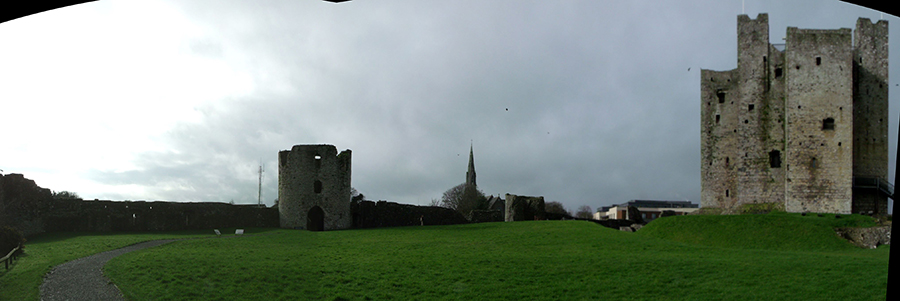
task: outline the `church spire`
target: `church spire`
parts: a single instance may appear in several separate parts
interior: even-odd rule
[[[477,186],[476,181],[476,176],[474,162],[474,158],[472,145],[470,143],[470,152],[469,157],[468,170],[466,174],[466,184],[468,185]]]

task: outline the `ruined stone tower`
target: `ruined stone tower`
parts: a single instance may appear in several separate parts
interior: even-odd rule
[[[823,30],[787,28],[786,44],[769,44],[768,14],[761,14],[754,20],[745,15],[738,16],[738,61],[736,69],[725,71],[701,70],[701,206],[720,208],[727,212],[735,212],[744,204],[775,203],[791,212],[886,213],[887,205],[887,162],[888,21],[873,22],[863,18],[858,20],[854,37],[849,29]]]
[[[285,228],[305,229],[315,231],[346,229],[352,227],[352,219],[350,203],[351,171],[351,150],[346,150],[338,154],[334,145],[294,145],[291,150],[279,151],[279,181],[278,186],[280,227]]]

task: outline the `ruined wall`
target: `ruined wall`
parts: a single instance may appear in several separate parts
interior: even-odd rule
[[[787,33],[787,41],[785,58],[786,70],[786,138],[787,150],[786,157],[787,169],[785,209],[790,212],[824,212],[851,213],[853,108],[852,95],[852,38],[850,29],[826,30],[799,29],[789,26]]]
[[[279,206],[280,224],[282,228],[288,228],[318,230],[346,229],[351,227],[352,219],[350,206],[351,162],[351,150],[346,150],[338,154],[334,145],[294,145],[292,149],[279,152]]]
[[[26,179],[20,174],[0,176],[0,225],[8,225],[18,229],[26,236],[47,232],[68,231],[102,232],[111,231],[162,231],[240,227],[275,227],[279,224],[277,210],[273,208],[261,208],[255,205],[234,205],[223,203],[188,203],[168,202],[77,200],[54,200],[49,189],[40,188],[32,180]]]
[[[853,69],[854,84],[853,93],[853,175],[859,177],[888,179],[888,75],[888,23],[884,19],[873,24],[869,19],[861,18],[857,22],[854,34]],[[855,213],[871,211],[876,214],[887,214],[887,197],[873,189],[854,189],[852,211]]]
[[[26,178],[20,174],[9,174],[7,175],[0,175],[0,226],[8,225],[17,229],[27,236],[39,233],[45,232],[42,216],[48,209],[53,201],[52,194],[49,189],[39,187],[34,181]]]
[[[887,178],[887,21],[872,24],[868,19],[860,19],[857,25],[856,44],[852,45],[851,29],[819,30],[788,28],[784,46],[769,44],[768,14],[761,14],[754,20],[745,15],[738,16],[738,68],[728,71],[701,70],[701,206],[721,208],[723,213],[736,213],[742,205],[762,203],[783,203],[787,211],[798,212],[804,211],[846,213],[861,212],[863,207],[878,212],[886,211],[887,201],[874,190],[852,190],[853,177]]]
[[[783,176],[780,167],[773,167],[770,158],[772,151],[783,152],[783,144],[778,143],[784,137],[778,112],[781,106],[778,102],[772,102],[768,94],[771,88],[770,61],[772,46],[769,42],[768,18],[766,14],[761,14],[754,20],[745,15],[739,16],[737,29],[738,43],[738,66],[735,77],[737,94],[734,106],[738,116],[736,131],[736,139],[738,147],[733,155],[734,167],[738,179],[734,195],[736,205],[766,202],[783,194]]]
[[[736,129],[738,122],[737,106],[733,104],[735,99],[732,71],[719,72],[708,70],[701,70],[701,97],[703,102],[701,112],[701,186],[701,205],[705,207],[731,207],[736,200],[733,193],[736,189],[736,179],[734,165],[730,159],[736,157],[738,146],[736,136]]]
[[[441,225],[464,224],[468,222],[460,213],[452,209],[440,207],[420,206],[381,201],[376,202],[368,201],[353,201],[351,204],[352,218],[352,228],[359,228],[393,227],[402,226]]]
[[[505,214],[505,221],[545,220],[545,203],[543,197],[519,196],[518,195],[506,194],[505,197],[506,198],[505,203],[506,207]]]

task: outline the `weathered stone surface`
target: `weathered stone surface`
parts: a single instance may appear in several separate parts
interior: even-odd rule
[[[234,205],[223,203],[198,203],[84,200],[54,200],[49,190],[37,186],[35,182],[17,174],[0,176],[0,224],[7,225],[17,229],[27,236],[45,232],[64,231],[157,231],[243,227],[276,227],[278,223],[278,211],[274,208],[262,208],[255,205]]]
[[[381,201],[376,202],[368,201],[355,201],[351,204],[353,220],[352,224],[353,228],[365,228],[432,225],[441,225],[464,224],[468,222],[460,213],[454,210],[442,207],[420,206]]]
[[[823,30],[787,28],[786,45],[769,44],[768,14],[761,14],[754,20],[745,15],[738,16],[738,65],[736,69],[725,71],[701,70],[701,206],[720,209],[725,214],[740,213],[741,205],[768,202],[780,202],[788,212],[858,213],[867,210],[886,212],[887,198],[874,189],[852,189],[854,177],[887,179],[887,107],[888,25],[885,20],[874,23],[867,19],[858,19],[854,38],[850,29]]]
[[[339,154],[334,145],[293,145],[292,150],[279,151],[279,180],[278,184],[280,224],[282,228],[321,230],[346,229],[352,227],[352,219],[350,206],[351,196],[350,190],[351,180],[351,150],[345,150]]]
[[[862,248],[874,248],[880,245],[890,245],[891,235],[891,226],[877,226],[879,227],[861,228],[837,228],[835,230],[841,237]]]
[[[635,232],[634,228],[633,228],[629,226],[621,226],[623,227],[619,227],[620,232],[621,231],[630,232]]]
[[[543,220],[547,219],[546,218],[544,197],[517,196],[519,195],[506,194],[506,199],[505,203],[506,207],[505,216],[505,221]]]
[[[473,223],[488,222],[499,222],[504,221],[504,212],[500,210],[471,210],[466,219]]]
[[[634,224],[632,224],[631,227],[635,232],[642,228],[643,226],[642,224],[636,223]]]

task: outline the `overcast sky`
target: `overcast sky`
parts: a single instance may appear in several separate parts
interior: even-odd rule
[[[822,29],[854,28],[858,17],[889,20],[891,33],[900,32],[897,17],[838,1],[589,1],[353,1],[337,4],[313,0],[259,1],[100,1],[56,9],[0,23],[0,167],[4,174],[21,173],[46,189],[74,191],[86,199],[257,203],[258,165],[264,165],[262,200],[271,206],[277,196],[277,153],[296,144],[334,144],[339,150],[352,149],[352,186],[370,199],[425,205],[465,179],[469,147],[473,144],[479,188],[486,194],[544,195],[546,201],[560,201],[571,211],[584,204],[594,208],[639,199],[685,200],[700,203],[700,69],[728,70],[736,67],[736,21],[739,14],[769,13],[771,43],[781,43],[788,26]],[[900,93],[900,44],[890,39],[890,179],[893,183]]]

